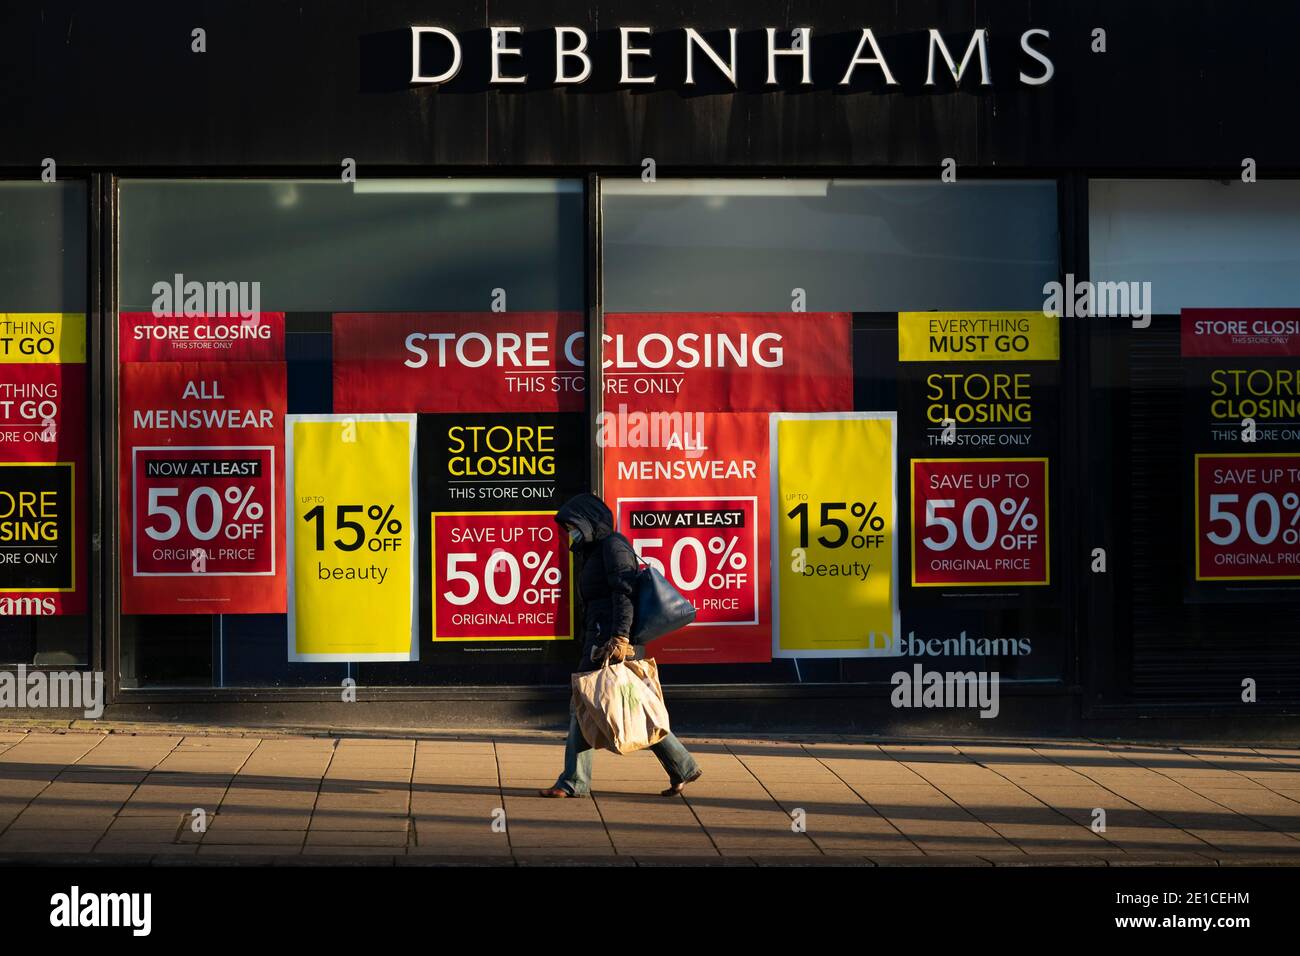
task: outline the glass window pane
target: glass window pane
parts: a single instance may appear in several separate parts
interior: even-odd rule
[[[294,312],[389,311],[413,310],[472,311],[488,309],[494,289],[508,286],[510,310],[570,310],[583,308],[582,258],[572,253],[571,244],[583,229],[580,184],[571,180],[364,180],[354,184],[308,181],[126,181],[121,184],[121,309],[150,309],[153,283],[179,273],[198,279],[229,276],[259,281],[265,307]]]
[[[1043,284],[1057,278],[1056,190],[1053,182],[989,182],[947,184],[870,180],[661,180],[657,183],[608,181],[603,185],[605,306],[612,312],[789,310],[793,288],[806,289],[808,310],[887,311],[1041,309]]]
[[[1064,520],[1059,503],[1060,339],[1057,321],[1043,315],[1045,285],[1059,278],[1056,183],[1016,181],[956,183],[801,179],[689,180],[603,182],[604,414],[610,424],[604,455],[604,492],[623,529],[698,606],[697,623],[651,648],[672,681],[887,682],[901,667],[895,649],[920,665],[999,671],[1004,679],[1053,680],[1064,674],[1067,647],[1058,553],[1046,525]],[[684,416],[666,441],[636,439],[636,422],[665,414]],[[1025,481],[1019,495],[968,492],[982,480]],[[960,547],[944,539],[947,525],[960,532]],[[943,444],[950,424],[955,448]]]
[[[1095,281],[1149,281],[1156,312],[1176,315],[1182,308],[1294,307],[1300,299],[1300,232],[1296,219],[1300,204],[1300,181],[1262,181],[1253,183],[1206,181],[1098,181],[1090,182],[1089,236],[1091,277]]]
[[[1258,680],[1258,702],[1289,701],[1300,694],[1297,605],[1300,594],[1300,551],[1295,527],[1300,516],[1300,281],[1300,181],[1255,182],[1098,180],[1089,183],[1091,279],[1146,288],[1151,315],[1137,322],[1092,320],[1092,406],[1097,474],[1094,519],[1126,570],[1109,581],[1115,663],[1109,693],[1142,701],[1212,701],[1240,707],[1245,677]]]
[[[0,183],[0,533],[0,662],[56,666],[88,663],[89,550],[89,458],[87,374],[87,190],[84,182],[68,181],[56,183]]]
[[[580,181],[512,179],[363,180],[355,185],[320,181],[126,181],[121,184],[122,668],[124,686],[566,683],[574,652],[568,632],[506,642],[467,623],[462,632],[433,636],[434,594],[464,585],[448,580],[448,555],[430,553],[434,512],[476,512],[456,518],[480,537],[520,523],[550,531],[556,498],[587,486],[583,368],[584,198]],[[358,596],[323,627],[321,606],[295,601],[295,592]],[[511,586],[485,549],[469,571],[479,589]],[[552,556],[514,554],[514,570],[549,582]],[[218,322],[220,301],[257,314]],[[304,492],[335,497],[313,511]]]

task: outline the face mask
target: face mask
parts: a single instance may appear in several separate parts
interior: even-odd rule
[[[568,529],[568,537],[571,544],[579,544],[583,539],[583,535],[581,531],[573,526]]]

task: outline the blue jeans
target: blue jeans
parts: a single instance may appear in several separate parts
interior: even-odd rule
[[[565,789],[574,796],[587,796],[590,792],[593,749],[586,740],[571,709],[568,737],[566,743],[564,770],[554,786]],[[699,770],[698,763],[671,731],[664,739],[650,748],[664,768],[673,784],[688,780],[695,776]]]

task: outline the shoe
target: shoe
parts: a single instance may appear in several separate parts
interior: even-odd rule
[[[702,775],[702,770],[698,770],[694,775],[685,780],[677,782],[665,790],[661,791],[661,796],[669,797],[678,795],[683,791],[686,785],[699,779]]]
[[[561,787],[553,787],[537,791],[540,797],[551,798],[572,798],[578,796]]]

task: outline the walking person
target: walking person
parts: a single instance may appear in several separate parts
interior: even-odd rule
[[[581,672],[598,669],[608,660],[612,665],[634,657],[636,651],[630,640],[636,577],[639,569],[639,559],[627,538],[613,530],[613,516],[607,505],[596,495],[583,493],[562,505],[555,517],[570,539],[570,549],[582,562],[577,575],[577,587],[585,609],[584,640],[577,669]],[[583,735],[571,706],[563,772],[552,787],[538,791],[545,798],[587,797],[590,791],[593,750]],[[674,796],[703,774],[697,762],[671,731],[660,742],[650,747],[668,774],[671,786],[661,792],[663,796]]]

